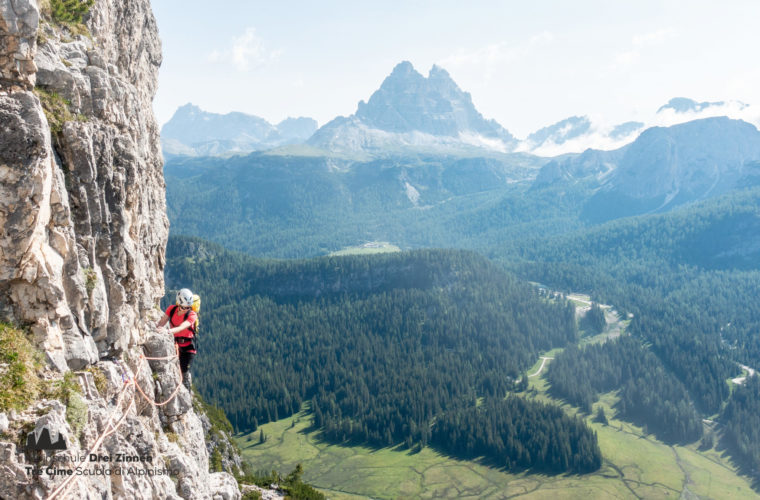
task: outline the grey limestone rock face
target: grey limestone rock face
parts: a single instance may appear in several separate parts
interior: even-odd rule
[[[99,353],[117,354],[140,341],[140,324],[163,293],[164,248],[168,233],[157,126],[151,109],[161,55],[155,23],[147,0],[135,2],[97,1],[86,22],[92,36],[71,37],[47,21],[40,26],[37,5],[1,0],[4,24],[15,29],[3,32],[4,47],[27,47],[35,64],[17,76],[17,87],[4,86],[0,98],[0,114],[5,125],[0,131],[0,178],[4,197],[0,205],[3,246],[0,252],[0,305],[5,315],[21,323],[31,324],[38,344],[44,348],[57,369],[79,369],[96,361]],[[60,130],[50,130],[38,95],[58,95],[69,109]],[[44,34],[41,46],[36,44],[38,29]],[[38,92],[28,90],[35,81]],[[3,78],[13,73],[3,69]]]
[[[27,428],[46,428],[65,438],[68,448],[54,452],[66,458],[87,454],[93,449],[103,455],[151,456],[151,463],[128,464],[138,470],[166,469],[164,474],[133,473],[76,478],[60,498],[214,498],[240,498],[234,478],[210,474],[202,424],[183,386],[168,405],[154,405],[170,396],[180,383],[177,359],[148,363],[143,354],[175,351],[171,339],[156,336],[153,326],[161,313],[155,308],[164,291],[163,271],[168,225],[158,127],[151,108],[161,59],[161,47],[149,0],[97,0],[84,19],[89,35],[79,35],[48,19],[35,0],[0,0],[0,319],[27,327],[55,373],[88,368],[94,372],[78,372],[74,378],[82,387],[75,419],[66,405],[45,398],[20,412],[10,411],[2,421],[3,430],[22,441]],[[0,498],[46,498],[64,481],[63,477],[29,474],[25,469],[32,457],[14,441],[0,442]],[[137,394],[137,381],[147,397]]]
[[[89,473],[75,477],[58,498],[111,498],[126,499],[139,498],[184,499],[241,498],[236,481],[230,474],[210,474],[203,425],[200,418],[190,407],[167,424],[162,411],[138,411],[137,406],[144,400],[130,381],[139,379],[138,372],[151,373],[148,362],[140,357],[138,348],[129,352],[129,362],[100,361],[97,366],[106,379],[102,394],[86,376],[78,377],[83,390],[81,397],[85,404],[85,425],[78,430],[70,423],[70,408],[56,400],[41,400],[20,414],[11,414],[8,419],[11,433],[31,427],[34,433],[41,435],[44,429],[55,442],[61,437],[67,445],[65,450],[30,453],[10,442],[0,442],[0,497],[21,499],[46,498],[64,483],[65,477],[42,474],[34,478],[24,469],[28,466],[56,464],[61,469],[81,468]],[[152,398],[153,392],[149,386],[142,389]],[[96,470],[108,470],[107,474],[94,474]],[[92,455],[109,459],[91,460]]]
[[[226,471],[231,471],[236,474],[243,474],[243,466],[242,459],[239,454],[235,452],[231,443],[232,439],[227,432],[221,431],[217,433],[211,433],[212,425],[209,418],[206,414],[201,413],[199,416],[201,421],[204,433],[209,437],[206,442],[207,453],[210,458],[216,449],[219,453],[221,460],[222,469]]]
[[[214,500],[239,500],[242,496],[238,488],[237,483],[231,474],[224,472],[210,474],[210,489],[214,492],[212,498]]]
[[[34,60],[34,51],[40,14],[37,4],[34,0],[2,0],[0,4],[0,80],[3,86],[18,86],[25,89],[30,89],[34,87],[36,66]]]
[[[185,414],[191,409],[192,405],[191,395],[183,385],[173,342],[169,335],[153,334],[148,337],[144,346],[147,358],[170,358],[166,359],[149,360],[154,383],[152,385],[155,389],[153,393],[145,392],[155,397],[155,401],[159,402],[170,401],[160,407],[161,416],[165,422],[170,423],[175,418]],[[176,396],[172,397],[176,392]]]

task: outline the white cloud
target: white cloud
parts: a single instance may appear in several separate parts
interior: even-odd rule
[[[712,117],[722,116],[726,116],[733,119],[743,120],[756,126],[760,126],[760,108],[756,105],[748,105],[738,101],[728,101],[720,105],[715,105],[709,106],[699,111],[691,111],[678,113],[671,109],[665,109],[657,113],[648,123],[649,126],[662,126],[666,127],[688,122],[694,120]]]
[[[516,150],[519,152],[529,152],[540,156],[551,157],[569,153],[580,153],[590,148],[600,150],[612,150],[617,149],[631,142],[636,139],[643,129],[632,130],[627,136],[615,138],[609,136],[615,126],[604,124],[593,118],[591,127],[587,132],[582,135],[563,142],[559,144],[550,139],[537,146],[527,140],[521,141]]]
[[[643,33],[634,35],[631,41],[632,47],[616,54],[613,61],[609,66],[610,69],[615,71],[626,70],[639,62],[642,58],[642,52],[651,51],[653,47],[659,46],[671,39],[677,37],[676,29],[670,28],[663,28],[653,32]]]
[[[510,44],[505,41],[501,41],[473,49],[459,49],[447,57],[437,62],[441,67],[454,69],[469,66],[478,66],[484,77],[485,81],[489,81],[498,67],[506,63],[510,63],[528,56],[536,48],[551,44],[554,39],[554,35],[546,30],[533,36],[529,39],[519,44]]]
[[[252,27],[248,27],[243,34],[233,39],[231,47],[223,51],[215,50],[210,53],[207,60],[213,63],[226,63],[231,64],[239,71],[247,71],[254,68],[259,67],[275,60],[281,55],[282,51],[268,49],[261,38],[256,34],[256,30]]]
[[[641,57],[641,53],[637,50],[630,50],[620,53],[616,54],[613,64],[611,65],[612,69],[622,69],[627,68],[639,61]]]
[[[569,153],[580,153],[589,148],[603,150],[611,150],[619,148],[635,140],[643,130],[654,126],[668,127],[699,119],[721,116],[742,120],[751,124],[760,129],[760,106],[747,104],[737,101],[727,101],[722,104],[708,106],[699,111],[678,112],[669,108],[650,114],[641,121],[645,124],[641,128],[631,131],[627,136],[614,138],[610,135],[616,124],[606,123],[602,116],[591,117],[592,125],[587,133],[559,144],[550,139],[539,145],[534,144],[526,140],[521,141],[517,148],[518,152],[530,152],[537,155],[549,157]]]
[[[645,33],[634,35],[632,41],[634,45],[638,47],[659,45],[672,38],[676,37],[677,34],[675,29],[671,27],[658,30],[654,32]]]

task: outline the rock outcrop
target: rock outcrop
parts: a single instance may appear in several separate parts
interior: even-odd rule
[[[56,22],[33,0],[0,0],[0,319],[30,328],[35,345],[45,354],[53,377],[88,367],[89,372],[76,372],[83,393],[76,403],[44,399],[27,410],[4,415],[0,447],[0,498],[41,498],[52,494],[66,479],[70,481],[57,498],[240,498],[235,478],[225,473],[210,474],[201,420],[193,410],[190,395],[181,386],[176,360],[154,361],[152,367],[142,355],[173,353],[170,339],[155,336],[153,325],[161,313],[155,308],[164,292],[163,269],[168,226],[158,128],[151,108],[161,59],[160,43],[149,0],[97,0],[82,21]],[[67,450],[34,451],[25,439],[31,429],[63,437]],[[117,456],[139,457],[135,463],[116,464]],[[67,477],[78,467],[85,471],[111,471]],[[150,403],[171,397],[171,401],[162,407]],[[93,373],[99,374],[100,388],[93,383]],[[90,453],[106,458],[92,461]]]
[[[307,144],[336,153],[377,152],[387,150],[423,150],[441,153],[454,151],[491,150],[505,152],[512,151],[517,143],[514,137],[496,121],[486,119],[476,110],[469,93],[462,91],[445,70],[437,66],[432,67],[427,78],[417,72],[409,62],[405,61],[398,64],[367,101],[359,102],[356,113],[348,117],[338,117],[317,130]]]

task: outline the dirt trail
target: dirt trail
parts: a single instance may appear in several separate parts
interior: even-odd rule
[[[547,361],[548,360],[552,360],[555,358],[551,357],[547,357],[543,356],[539,359],[542,359],[542,364],[534,374],[528,375],[528,379],[539,375],[543,369]]]

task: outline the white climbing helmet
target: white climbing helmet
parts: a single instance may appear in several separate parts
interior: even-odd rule
[[[193,300],[193,293],[188,288],[183,288],[177,292],[176,299],[176,305],[184,307],[191,307]]]

